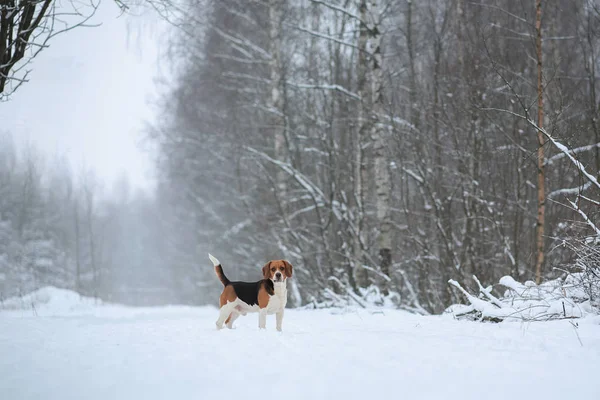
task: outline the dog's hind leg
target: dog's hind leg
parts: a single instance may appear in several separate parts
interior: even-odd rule
[[[237,312],[243,316],[246,316],[247,314],[247,313],[244,308],[238,305],[238,306],[235,307],[235,310],[237,310]]]
[[[234,321],[240,316],[240,313],[236,311],[233,311],[229,316],[225,322],[226,325],[228,329],[232,329]]]
[[[220,308],[218,321],[217,319],[216,324],[217,329],[221,329],[223,328],[223,324],[225,321],[230,315],[234,309],[235,307],[235,303],[228,303],[226,304],[225,304]]]

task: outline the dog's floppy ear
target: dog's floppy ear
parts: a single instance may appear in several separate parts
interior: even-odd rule
[[[285,273],[288,278],[292,277],[293,273],[293,267],[288,261],[284,260],[283,261],[285,265]]]
[[[270,268],[271,262],[270,260],[267,264],[266,263],[262,269],[264,279],[269,279],[270,277]]]

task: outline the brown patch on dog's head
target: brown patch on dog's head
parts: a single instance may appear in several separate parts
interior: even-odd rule
[[[292,276],[292,272],[293,268],[291,264],[284,260],[272,260],[262,268],[264,279],[269,279],[275,282],[284,282],[288,278]]]
[[[270,269],[271,261],[264,265],[264,266],[262,269],[262,271],[264,279],[270,279],[271,275]]]
[[[284,260],[283,261],[285,265],[285,273],[287,278],[288,278],[292,277],[293,273],[293,266],[288,261]]]

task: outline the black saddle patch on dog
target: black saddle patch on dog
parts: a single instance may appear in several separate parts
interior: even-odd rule
[[[258,293],[262,285],[264,285],[265,289],[269,295],[274,295],[274,286],[273,282],[269,279],[265,279],[257,282],[241,282],[239,281],[230,283],[233,287],[236,294],[238,298],[247,304],[252,306],[254,305],[258,305]]]

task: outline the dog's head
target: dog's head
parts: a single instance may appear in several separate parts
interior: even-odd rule
[[[272,260],[266,264],[262,269],[264,279],[270,279],[274,282],[284,282],[286,279],[291,277],[293,273],[293,267],[288,261],[284,260]]]

